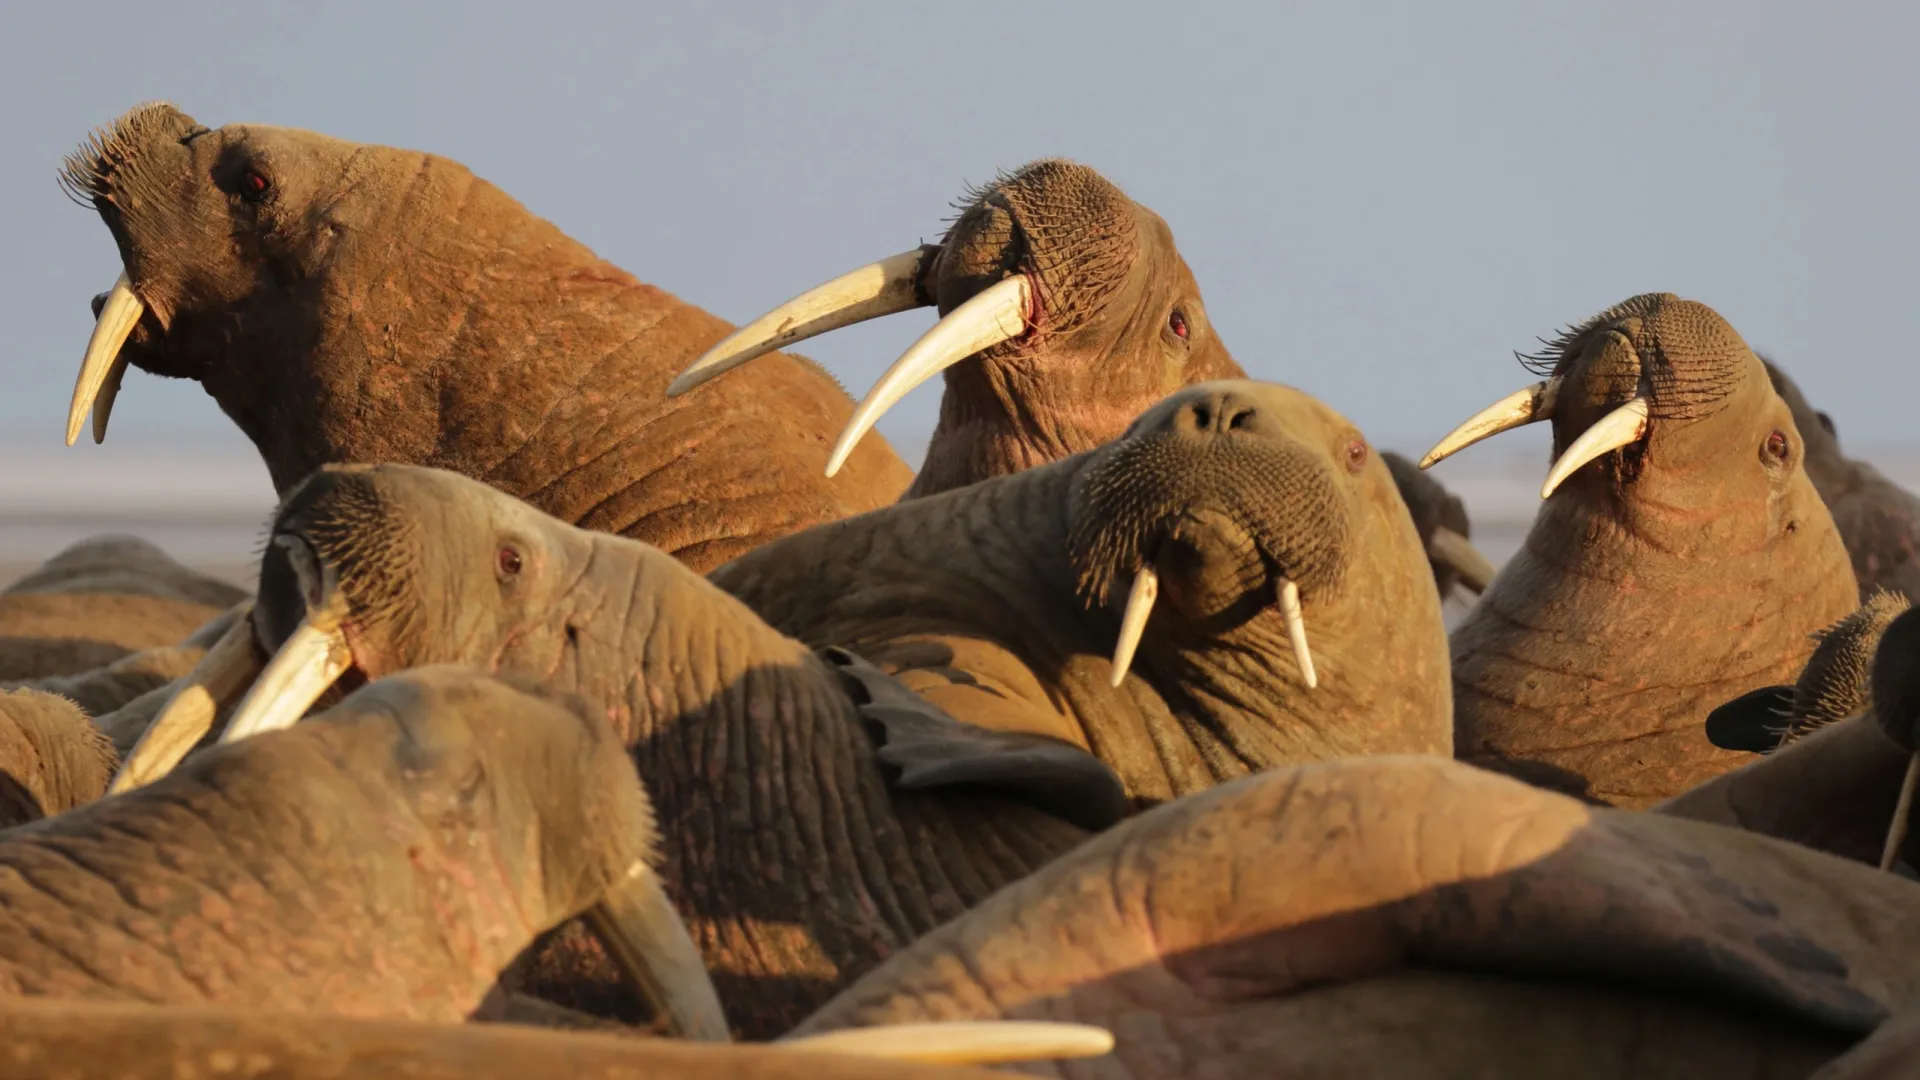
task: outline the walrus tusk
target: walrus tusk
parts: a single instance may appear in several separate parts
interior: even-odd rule
[[[218,743],[224,745],[265,732],[292,726],[351,666],[351,652],[340,625],[346,606],[343,596],[336,591],[325,606],[309,615],[284,642],[234,712]]]
[[[1158,594],[1158,574],[1150,567],[1142,567],[1135,575],[1130,591],[1112,658],[1111,686],[1118,688],[1125,680]]]
[[[1908,822],[1915,794],[1916,785],[1920,783],[1920,752],[1916,752],[1911,758],[1898,797],[1894,813],[1884,845],[1879,867],[1883,871],[1892,871],[1904,844],[1908,828]]]
[[[94,411],[94,439],[97,444],[104,440],[112,403],[125,372],[126,362],[120,355],[123,344],[145,311],[145,305],[133,291],[124,270],[119,276],[104,302],[84,354],[71,400],[66,432],[66,445],[73,446],[89,410]],[[109,390],[102,399],[102,388],[111,386]]]
[[[1570,476],[1581,467],[1611,451],[1630,445],[1645,435],[1648,425],[1650,402],[1645,396],[1637,396],[1604,416],[1573,442],[1552,466],[1541,490],[1541,498],[1546,499]]]
[[[892,405],[929,377],[986,348],[1019,337],[1027,331],[1033,285],[1023,272],[1004,279],[961,304],[922,335],[881,377],[858,406],[834,448],[825,475],[833,478],[859,441]]]
[[[185,677],[177,682],[165,705],[138,740],[106,791],[116,795],[147,784],[169,773],[212,727],[220,710],[232,704],[261,671],[262,663],[254,640],[250,618],[252,601],[242,603],[236,621]]]
[[[1445,527],[1437,527],[1427,545],[1427,551],[1431,559],[1454,570],[1459,576],[1460,584],[1477,594],[1483,593],[1497,572],[1492,564],[1474,547],[1466,536]]]
[[[799,295],[725,337],[680,373],[667,388],[666,397],[673,398],[754,359],[793,344],[850,325],[930,305],[921,299],[918,286],[924,262],[940,249],[928,244],[864,266]]]
[[[1419,462],[1419,467],[1424,470],[1465,448],[1503,431],[1552,418],[1561,384],[1561,378],[1556,376],[1510,394],[1477,413],[1440,440]]]
[[[1309,648],[1304,618],[1300,604],[1298,587],[1292,580],[1285,580],[1280,588],[1278,598],[1280,607],[1295,658],[1305,685],[1310,690],[1317,688],[1317,675]]]
[[[627,878],[587,911],[587,921],[614,961],[639,992],[671,1036],[695,1041],[724,1043],[732,1041],[725,1014],[708,971],[685,926],[666,895],[654,870],[643,862],[637,862],[629,869]]]
[[[779,1040],[771,1045],[800,1052],[825,1053],[936,1064],[991,1064],[1095,1057],[1111,1052],[1115,1041],[1111,1033],[1100,1027],[1083,1024],[1033,1021],[958,1021],[888,1025],[848,1029]]]

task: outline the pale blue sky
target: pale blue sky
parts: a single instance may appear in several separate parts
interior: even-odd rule
[[[836,273],[936,236],[962,187],[1038,156],[1065,154],[1097,167],[1170,221],[1226,342],[1249,371],[1316,392],[1387,445],[1416,449],[1525,377],[1509,352],[1635,292],[1669,289],[1716,306],[1759,348],[1776,352],[1853,441],[1906,441],[1920,385],[1910,342],[1920,278],[1919,4],[1637,3],[1090,3],[520,4],[11,2],[0,16],[0,95],[11,102],[0,163],[1,443],[57,446],[77,361],[91,326],[87,303],[118,271],[108,233],[55,189],[57,163],[89,130],[143,99],[168,98],[210,125],[256,120],[457,157],[626,269],[737,323]],[[67,454],[133,454],[154,437],[183,434],[239,449],[245,444],[196,386],[130,375],[104,449],[84,441]],[[916,312],[808,344],[858,394],[932,318]],[[914,394],[881,425],[915,461],[938,394],[937,383]]]

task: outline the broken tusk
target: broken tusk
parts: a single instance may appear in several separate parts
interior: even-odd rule
[[[1431,559],[1454,570],[1459,576],[1459,583],[1476,594],[1483,593],[1497,572],[1492,564],[1461,534],[1445,527],[1437,527],[1428,543],[1427,550]]]
[[[841,1030],[777,1041],[773,1045],[800,1052],[841,1054],[872,1058],[943,1064],[991,1064],[1096,1057],[1110,1052],[1115,1042],[1111,1033],[1100,1027],[1083,1024],[1033,1021],[959,1021],[942,1023],[899,1024]]]
[[[799,295],[730,334],[682,371],[667,388],[666,397],[673,398],[752,360],[798,342],[850,325],[930,305],[920,299],[919,282],[924,262],[940,249],[929,244],[856,269]]]
[[[1570,476],[1581,467],[1609,452],[1632,444],[1644,436],[1648,428],[1649,400],[1643,396],[1637,396],[1625,404],[1608,413],[1579,436],[1553,464],[1541,490],[1541,498],[1546,499]]]
[[[1279,604],[1293,651],[1305,685],[1310,690],[1317,688],[1317,676],[1309,648],[1304,619],[1300,603],[1298,586],[1288,579],[1283,583],[1279,591]]]
[[[834,477],[859,441],[891,406],[928,378],[986,348],[1020,337],[1027,329],[1033,287],[1024,272],[1004,279],[961,304],[927,331],[890,366],[857,407],[834,448],[826,470],[827,477]]]
[[[1883,871],[1892,871],[1902,849],[1908,829],[1908,822],[1915,794],[1916,785],[1920,783],[1920,752],[1916,752],[1911,758],[1898,797],[1894,813],[1883,849],[1879,868]]]
[[[669,1035],[694,1041],[726,1043],[732,1041],[725,1014],[708,971],[681,918],[666,895],[654,870],[644,863],[635,862],[626,881],[614,887],[605,898],[587,911],[588,922],[618,967],[634,985]]]
[[[119,276],[104,302],[84,354],[71,401],[66,432],[66,444],[71,447],[77,439],[83,420],[101,398],[103,386],[113,386],[104,399],[104,406],[95,410],[94,435],[97,444],[105,438],[107,417],[127,363],[120,355],[123,344],[145,311],[145,305],[133,291],[124,270]]]
[[[346,604],[337,591],[325,607],[309,615],[284,642],[233,714],[219,741],[222,746],[258,734],[293,726],[351,665],[351,652],[339,624]]]
[[[1143,567],[1135,575],[1124,612],[1118,637],[1112,657],[1111,686],[1118,688],[1127,675],[1158,593],[1158,574],[1150,567]]]
[[[115,776],[106,793],[115,795],[148,784],[170,772],[211,728],[221,709],[228,707],[261,671],[262,663],[255,644],[250,619],[252,601],[243,603],[233,624],[183,679],[179,680],[162,709],[142,735]]]
[[[1480,411],[1440,440],[1419,462],[1419,467],[1424,470],[1465,448],[1503,431],[1552,418],[1561,382],[1560,377],[1555,376],[1509,395]]]

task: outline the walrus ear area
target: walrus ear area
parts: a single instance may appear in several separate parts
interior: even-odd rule
[[[989,730],[958,721],[865,660],[842,648],[828,647],[819,655],[837,671],[852,697],[872,739],[891,788],[904,791],[925,791],[946,787],[979,787],[1016,798],[1083,828],[1098,832],[1121,820],[1128,806],[1124,788],[1110,766],[1082,749],[1046,736]]]
[[[1704,726],[1708,740],[1717,748],[1766,754],[1777,747],[1784,732],[1795,698],[1795,686],[1777,685],[1753,690],[1719,706],[1709,713]]]

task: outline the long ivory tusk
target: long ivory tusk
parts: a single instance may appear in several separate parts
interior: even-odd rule
[[[980,292],[945,316],[916,341],[880,378],[857,408],[833,450],[825,474],[834,477],[856,445],[890,407],[924,381],[948,367],[988,347],[1019,337],[1026,331],[1033,289],[1026,274],[1015,274]]]
[[[133,291],[124,270],[119,276],[103,305],[82,360],[71,402],[66,432],[66,445],[71,446],[76,441],[84,418],[94,408],[103,386],[111,383],[116,389],[124,372],[125,362],[120,356],[121,348],[145,311],[145,305]],[[94,426],[96,443],[104,439],[106,424],[105,414],[112,407],[110,395],[105,409],[96,415]]]
[[[255,644],[250,620],[251,602],[246,602],[232,626],[175,687],[167,702],[126,758],[108,789],[108,794],[118,794],[148,784],[170,772],[212,727],[221,709],[232,704],[261,671],[262,663]]]
[[[1884,871],[1892,871],[1905,841],[1916,787],[1920,782],[1920,752],[1916,752],[1911,759],[1898,795],[1896,806],[1885,842],[1879,868]]]
[[[664,1020],[669,1035],[702,1042],[731,1042],[728,1024],[710,975],[686,928],[663,889],[656,873],[644,863],[636,863],[629,871],[629,877],[587,912],[589,923],[611,957],[648,1003],[656,1018]]]
[[[1317,688],[1317,676],[1309,647],[1304,619],[1300,603],[1298,586],[1288,579],[1282,585],[1279,591],[1279,604],[1286,626],[1291,645],[1302,677],[1309,690]]]
[[[1135,575],[1130,591],[1112,658],[1112,671],[1110,682],[1113,687],[1119,687],[1127,675],[1158,593],[1158,574],[1150,567],[1142,567]]]
[[[1460,584],[1477,594],[1483,593],[1495,575],[1495,568],[1471,543],[1468,538],[1448,528],[1437,527],[1427,545],[1429,557],[1454,570],[1459,576]]]
[[[345,604],[337,591],[326,606],[308,616],[288,637],[233,714],[219,741],[222,746],[258,734],[292,726],[351,666],[351,652],[339,624]]]
[[[1581,467],[1611,451],[1630,445],[1644,436],[1648,428],[1649,400],[1643,396],[1637,396],[1604,416],[1573,442],[1552,466],[1541,490],[1541,498],[1546,499],[1570,476]]]
[[[1552,418],[1561,382],[1560,377],[1556,376],[1510,394],[1477,413],[1440,440],[1419,462],[1419,467],[1424,470],[1465,448],[1503,431]]]
[[[1115,1040],[1109,1031],[1093,1025],[1034,1021],[960,1021],[956,1022],[902,1024],[840,1030],[778,1041],[772,1045],[800,1052],[842,1054],[873,1058],[949,1064],[988,1064],[1096,1057],[1111,1052]]]
[[[918,283],[925,260],[939,249],[930,245],[897,254],[850,272],[799,295],[730,334],[682,371],[667,388],[666,397],[673,398],[756,358],[804,340],[851,325],[929,305],[919,298]]]

